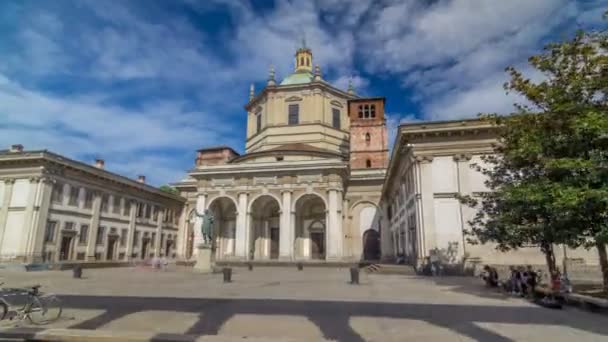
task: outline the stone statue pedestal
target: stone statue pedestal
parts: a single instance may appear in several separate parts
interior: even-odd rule
[[[212,273],[213,269],[214,263],[212,259],[212,250],[210,246],[204,245],[199,245],[198,248],[198,254],[196,257],[196,262],[194,266],[194,270],[198,272],[205,273]]]

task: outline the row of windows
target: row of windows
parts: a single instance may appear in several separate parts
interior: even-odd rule
[[[152,219],[154,221],[158,221],[158,214],[161,209],[157,206],[145,203],[137,202],[137,209],[136,214],[138,218]],[[119,196],[114,195],[112,198],[112,213],[126,216],[130,216],[131,206],[131,200],[124,198],[124,200]],[[52,190],[51,200],[56,203],[63,203],[64,189],[64,184],[60,182],[56,182]],[[68,205],[78,207],[78,202],[80,187],[69,185],[69,190]],[[91,209],[93,204],[94,196],[94,191],[89,189],[83,188],[85,194],[84,199],[84,209]],[[110,210],[110,195],[105,193],[101,195],[100,211],[107,214]],[[177,223],[177,214],[172,210],[164,210],[163,222],[170,222]]]
[[[290,104],[288,107],[288,125],[295,125],[299,124],[299,104]],[[336,108],[332,108],[332,127],[337,129],[341,129],[341,115],[340,110]],[[260,131],[262,127],[262,115],[261,111],[256,113],[256,132]]]
[[[111,227],[108,233],[105,226],[99,226],[97,232],[95,239],[95,244],[101,246],[105,244],[105,239],[108,234],[117,235],[119,230],[115,227]],[[46,226],[44,240],[46,242],[54,242],[56,238],[56,234],[58,222],[53,220],[48,220]],[[89,224],[81,224],[77,235],[78,237],[78,243],[82,245],[86,245],[88,241],[89,229]],[[119,244],[122,247],[126,246],[128,230],[126,229],[120,229]],[[70,231],[75,230],[75,222],[64,222],[64,230]],[[135,230],[133,246],[137,248],[139,242],[140,231]],[[153,248],[156,240],[156,233],[151,233],[150,246]],[[178,236],[170,234],[166,237],[173,242]],[[161,236],[160,244],[163,245],[165,238],[164,232]],[[144,233],[144,238],[148,238],[150,236],[148,231]]]

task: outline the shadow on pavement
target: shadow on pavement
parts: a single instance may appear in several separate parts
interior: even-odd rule
[[[565,319],[565,314],[541,308],[529,306],[516,307],[512,306],[449,305],[435,304],[352,302],[251,299],[224,299],[148,297],[97,296],[62,295],[66,308],[81,309],[98,309],[107,310],[103,314],[70,327],[78,329],[96,329],[112,321],[137,312],[152,310],[160,310],[199,313],[199,320],[185,333],[193,335],[216,335],[224,323],[236,314],[277,315],[292,315],[305,317],[319,328],[325,338],[342,341],[364,341],[363,337],[353,330],[348,321],[354,316],[362,316],[419,320],[448,329],[477,340],[486,341],[509,341],[509,339],[477,325],[473,322],[497,323],[562,325],[603,335],[608,335],[608,324],[600,326],[592,321],[581,319]]]

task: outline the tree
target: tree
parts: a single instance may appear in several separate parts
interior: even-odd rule
[[[159,190],[165,192],[176,195],[179,195],[179,190],[175,188],[168,185],[161,185],[159,188]]]
[[[526,101],[522,104],[516,104],[516,113],[503,117],[493,114],[481,116],[496,126],[499,138],[494,150],[497,155],[486,157],[487,167],[478,167],[488,178],[487,184],[492,191],[478,199],[468,197],[461,199],[470,205],[481,206],[471,223],[471,234],[475,240],[496,242],[501,250],[519,248],[526,244],[537,244],[545,254],[549,271],[556,270],[553,244],[565,244],[571,247],[597,247],[604,283],[604,291],[608,294],[608,258],[606,248],[608,237],[608,33],[604,31],[579,31],[571,40],[547,45],[541,54],[529,58],[530,64],[544,75],[541,81],[530,80],[513,67],[506,68],[511,78],[505,85],[505,90],[521,95]]]

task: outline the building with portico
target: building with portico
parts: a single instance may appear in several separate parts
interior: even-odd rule
[[[341,261],[380,258],[380,216],[377,207],[388,161],[387,133],[384,115],[384,98],[360,98],[350,86],[346,91],[338,89],[324,80],[318,65],[313,68],[313,56],[310,48],[302,47],[295,54],[295,71],[278,83],[271,68],[266,87],[257,93],[251,86],[249,101],[245,106],[247,124],[245,153],[241,155],[229,147],[219,146],[198,150],[194,167],[182,181],[173,184],[186,199],[184,225],[182,232],[184,258],[190,258],[201,241],[200,220],[194,213],[208,210],[214,215],[217,234],[216,260]]]

